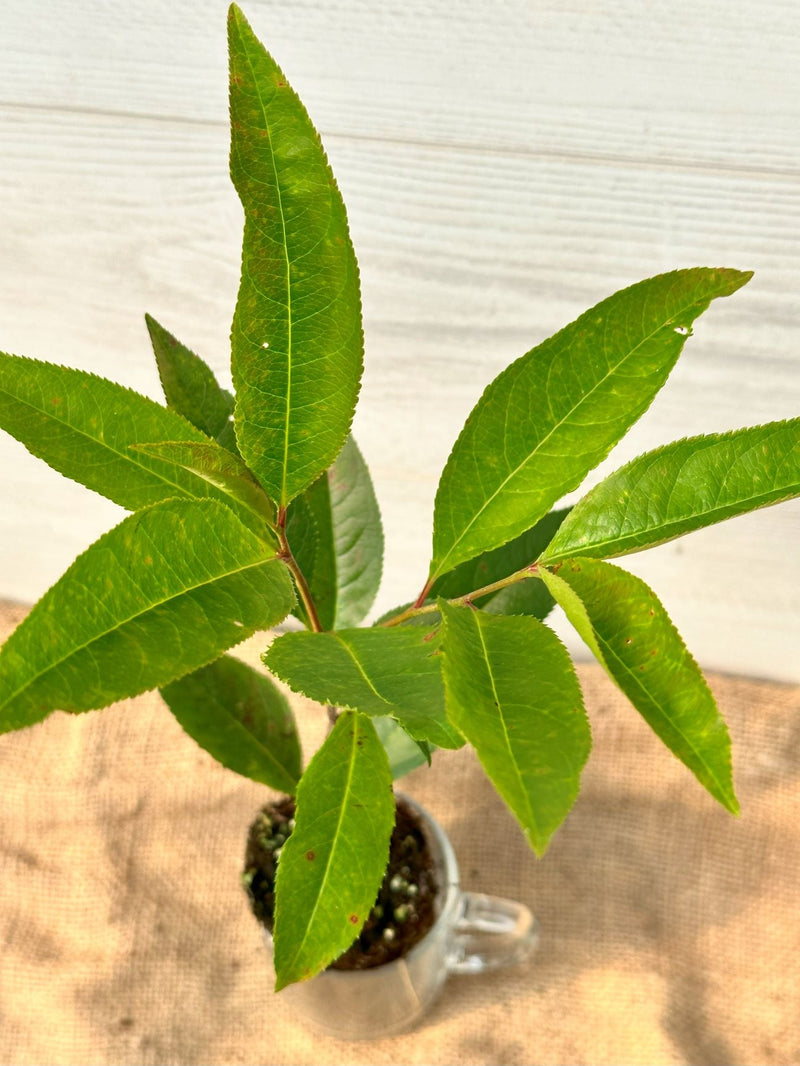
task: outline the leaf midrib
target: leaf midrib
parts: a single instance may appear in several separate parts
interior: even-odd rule
[[[748,513],[753,510],[789,499],[800,494],[800,481],[797,481],[796,488],[785,493],[779,491],[776,497],[774,491],[738,499],[747,504],[745,511],[741,511],[739,502],[723,507],[712,508],[704,512],[695,511],[684,517],[654,526],[643,527],[638,531],[617,537],[613,537],[576,544],[553,555],[542,556],[541,562],[547,565],[609,545],[628,546],[632,541],[635,548],[654,547],[687,532],[693,532],[720,521],[727,517],[735,517],[740,513]],[[646,535],[652,531],[669,531],[699,517],[716,516],[721,516],[687,530],[678,529],[675,533],[653,540],[647,539],[638,545],[635,538]],[[614,554],[626,554],[624,549]]]
[[[718,787],[720,796],[728,796],[730,792],[728,787],[720,781],[716,773],[682,729],[671,720],[650,692],[611,647],[605,639],[600,636],[592,625],[595,636],[602,651],[604,658],[610,657],[616,662],[623,673],[645,697],[647,702],[656,712],[659,718],[675,733],[681,738]]]
[[[625,692],[609,661],[613,659],[622,674],[629,679],[645,697],[648,704],[654,708],[660,718],[679,736],[683,739],[702,765],[706,763],[689,738],[685,736],[682,730],[672,723],[637,675],[628,667],[598,630],[591,616],[584,599],[570,583],[556,574],[552,574],[553,578],[571,590],[577,604],[582,612],[584,621],[588,631],[585,637],[580,627],[576,626],[580,634],[590,646],[594,641],[594,651],[600,663],[618,687]],[[686,648],[680,642],[680,637],[676,634],[683,656],[693,662]],[[721,789],[719,780],[709,767],[710,775]],[[704,680],[700,674],[701,684],[709,691]],[[602,563],[601,566],[611,565]]]
[[[263,488],[251,474],[248,467],[235,456],[213,441],[164,441],[139,444],[133,449],[182,468],[225,495],[226,499],[232,499],[274,529],[274,517],[271,512],[269,499],[266,495]],[[183,460],[165,458],[153,449],[166,448],[167,453],[176,450],[173,446],[188,447],[192,456],[197,449],[206,449],[212,458],[208,468],[205,472],[198,465],[194,466]],[[231,490],[231,485],[237,488],[243,483],[249,491],[241,490],[237,493]],[[219,466],[213,467],[213,461],[220,459]],[[226,461],[231,463],[227,469],[222,463]],[[259,509],[263,499],[263,510]],[[253,499],[260,501],[254,504]]]
[[[503,730],[503,738],[516,775],[521,793],[527,807],[533,832],[537,840],[540,839],[540,831],[521,773],[517,760],[511,746],[510,737],[506,725],[501,702],[497,689],[479,616],[477,612],[472,612],[475,616],[476,629],[480,640],[484,660],[500,722]]]
[[[580,401],[561,418],[536,445],[526,458],[513,469],[473,516],[454,542],[435,570],[430,576],[430,581],[447,572],[446,563],[458,546],[508,483],[525,467],[530,463],[557,430],[581,408],[589,399],[612,375],[616,374],[622,365],[635,354],[638,349],[645,344],[670,321],[697,303],[696,299],[674,312],[631,349],[586,393],[581,397]]]
[[[291,966],[295,965],[302,952],[311,931],[320,902],[329,879],[330,870],[333,865],[333,857],[338,847],[345,810],[352,788],[352,781],[357,752],[358,724],[356,718],[357,712],[351,712],[353,716],[353,727],[345,787],[336,826],[321,883],[318,891],[301,941],[291,958]]]
[[[66,654],[30,678],[10,695],[0,706],[0,711],[33,684],[60,666],[66,661],[118,630],[163,605],[224,578],[235,575],[276,560],[278,556],[274,555],[253,563],[215,575],[211,580],[201,582],[183,589],[175,595],[150,603],[147,607],[124,618],[117,624],[106,629],[80,645],[74,647]]]
[[[340,633],[336,632],[330,633],[342,646],[349,655],[360,674],[370,690],[382,703],[391,708],[396,707],[392,701],[388,700],[378,691],[365,671],[359,659],[350,645],[349,646]]]
[[[256,733],[251,730],[239,719],[233,714],[223,702],[214,696],[211,696],[212,701],[222,710],[225,717],[240,731],[246,735],[248,744],[254,744],[261,755],[265,757],[282,778],[290,782],[292,788],[296,787],[298,779],[292,775],[261,740]]]
[[[291,270],[287,239],[286,218],[283,203],[283,197],[276,165],[272,134],[257,76],[237,21],[237,31],[242,49],[251,72],[252,80],[261,111],[267,136],[269,151],[275,182],[278,212],[280,218],[283,240],[282,245],[286,266],[286,314],[287,318],[286,371],[287,381],[284,426],[284,452],[281,476],[280,506],[285,506],[287,502],[287,490],[286,486],[289,454],[289,436],[292,384],[292,303]]]
[[[61,427],[108,451],[113,455],[123,460],[136,470],[151,474],[168,486],[177,490],[185,497],[188,490],[177,482],[171,480],[159,472],[134,461],[126,452],[118,450],[107,443],[105,439],[98,439],[79,427],[62,419],[58,419],[43,408],[28,400],[19,397],[5,389],[1,389],[2,394],[8,397],[14,402],[21,404]],[[95,489],[99,494],[115,501],[104,492]],[[205,443],[205,441],[194,441],[189,440],[179,443]],[[152,442],[138,441],[137,444],[147,444]],[[187,471],[200,480],[204,480],[191,472]],[[203,495],[193,498],[204,499]],[[71,476],[70,480],[77,480]]]

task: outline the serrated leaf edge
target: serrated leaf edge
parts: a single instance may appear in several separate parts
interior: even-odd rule
[[[646,699],[669,728],[680,736],[705,768],[710,778],[717,784],[718,793],[713,796],[733,814],[739,815],[740,807],[733,788],[732,762],[729,730],[703,673],[658,597],[639,577],[658,605],[688,663],[693,666],[700,683],[708,694],[717,713],[720,728],[729,741],[724,762],[729,772],[730,784],[726,786],[683,732],[665,716],[660,706],[645,689],[638,677],[629,670],[616,654],[612,653],[614,660],[622,666],[625,676],[632,678]],[[568,615],[568,619],[588,645],[611,680],[641,715],[637,706],[624,690],[609,665],[605,654],[611,650],[598,634],[581,598],[569,584],[559,578],[551,589],[555,598],[567,614],[562,597],[558,597],[553,589],[562,584],[567,588],[574,605],[578,607],[587,630],[583,631]],[[589,558],[590,562],[596,562],[630,576],[629,572],[602,560]],[[542,572],[557,578],[556,570],[563,565],[569,565],[570,559],[549,569],[543,568]],[[663,744],[677,760],[686,765],[662,740]],[[579,563],[589,557],[582,556],[574,560]]]
[[[622,547],[608,554],[589,555],[589,550],[602,549],[605,544],[623,543],[634,536],[608,538],[603,541],[590,541],[585,552],[582,545],[576,542],[564,551],[557,551],[549,555],[546,549],[538,561],[548,566],[577,557],[588,557],[598,559],[614,558],[649,549],[717,523],[790,500],[800,495],[800,483],[796,491],[791,491],[762,503],[757,503],[732,511],[730,507],[717,509],[722,513],[720,517],[705,521],[695,527],[629,547]],[[777,430],[795,423],[800,427],[800,419],[785,419],[741,428],[717,434],[704,434],[682,437],[639,455],[614,471],[591,489],[571,508],[577,525],[581,517],[581,504],[588,501],[612,480],[623,476],[638,463],[647,458],[655,462],[669,449],[688,444],[707,444],[711,446],[724,443],[742,433],[773,428]],[[654,530],[667,530],[670,525],[683,524],[694,516],[676,522],[659,524]],[[548,547],[557,542],[560,528]],[[703,512],[703,516],[716,513],[712,510]],[[684,462],[689,462],[696,453],[692,453]],[[649,529],[644,529],[638,535],[646,535]]]
[[[75,654],[79,653],[110,634],[161,606],[224,578],[274,562],[279,562],[278,556],[274,553],[260,561],[227,572],[209,581],[202,581],[195,585],[183,589],[175,596],[171,596],[159,602],[151,603],[143,610],[131,615],[109,629],[96,635],[82,645],[71,648],[68,654],[27,680],[25,684],[9,695],[0,706],[0,712],[29,687],[43,677],[60,666]],[[195,665],[188,671],[179,671],[165,679],[159,687],[164,686],[184,676],[186,672],[191,672],[215,661],[220,655],[214,655],[206,661]],[[76,563],[119,527],[119,524],[104,534],[79,554],[64,574],[62,579]],[[172,499],[161,501],[139,511],[122,521],[125,521],[160,507],[165,503],[180,502],[183,506],[187,502],[185,498],[177,500]],[[190,503],[205,508],[225,507],[220,501],[203,499],[194,499]],[[253,635],[256,629],[250,630],[246,627],[242,627],[241,638],[229,647],[234,647]],[[20,624],[20,628],[32,618],[36,608],[48,594],[47,592]],[[130,698],[148,690],[146,687],[123,698]],[[86,709],[90,710],[101,709],[100,707]],[[248,527],[242,526],[250,533]]]
[[[666,326],[678,322],[685,312],[701,301],[706,305],[696,317],[709,307],[712,301],[720,296],[730,295],[749,281],[754,272],[737,271],[731,268],[689,268],[705,270],[727,275],[739,275],[742,279],[735,288],[727,292],[713,294],[699,301],[695,299],[674,312],[625,354],[621,360],[579,400],[561,420],[553,426],[530,454],[509,474],[464,527],[441,560],[432,559],[428,582],[431,583],[446,572],[442,567],[479,518],[512,478],[531,461],[533,455],[538,454],[553,434],[614,374],[623,366],[640,347]],[[458,446],[468,429],[477,419],[479,410],[485,402],[487,395],[492,391],[522,362],[527,359],[543,344],[552,342],[562,333],[573,326],[585,316],[597,310],[598,304],[585,311],[572,322],[519,357],[501,371],[486,387],[470,413],[452,448],[444,467],[434,502],[434,516],[437,511],[442,482]],[[636,282],[606,297],[600,304],[621,295],[643,282]],[[648,410],[660,390],[657,390],[634,421],[638,421]],[[595,468],[611,451],[616,443],[612,442],[591,469]],[[677,361],[690,334],[686,333],[671,366]],[[583,480],[583,474],[577,481],[567,484],[566,492],[576,489]],[[671,274],[682,274],[684,271],[672,271],[644,280],[653,281]],[[514,537],[513,533],[506,540],[493,547],[500,547]],[[468,558],[473,558],[483,552],[477,552]]]

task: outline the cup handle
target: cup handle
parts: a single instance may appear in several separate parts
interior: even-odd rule
[[[460,913],[454,925],[454,934],[447,962],[448,972],[458,974],[476,974],[521,962],[533,952],[539,942],[539,925],[528,908],[522,904],[510,900],[477,893],[463,892],[460,901]]]

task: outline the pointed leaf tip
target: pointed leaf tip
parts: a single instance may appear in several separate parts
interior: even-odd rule
[[[707,791],[729,811],[737,814],[739,807],[733,788],[730,737],[709,686],[655,593],[639,578],[611,564],[583,557],[558,563],[550,569],[542,568],[542,576],[574,627],[612,679],[666,746],[685,764]]]
[[[218,438],[230,423],[234,405],[233,396],[220,386],[211,368],[195,353],[183,344],[151,315],[145,313],[145,319],[155,357],[161,384],[168,407],[175,411],[208,437]]]
[[[241,454],[272,499],[284,507],[333,464],[349,431],[358,395],[363,361],[363,340],[358,270],[349,234],[345,208],[316,129],[289,81],[239,13],[230,21],[230,52],[231,176],[245,211],[241,282],[231,333],[233,378],[237,394],[235,415],[236,437]]]
[[[697,319],[714,299],[730,295],[747,282],[751,274],[724,268],[695,268],[658,275],[615,293],[511,364],[489,385],[471,413],[448,458],[436,493],[431,578],[435,579],[464,562],[493,549],[532,526],[561,497],[576,488],[644,412],[669,375]]]

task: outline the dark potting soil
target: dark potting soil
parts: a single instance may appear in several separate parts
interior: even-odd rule
[[[365,969],[389,962],[408,952],[430,929],[436,917],[434,904],[437,888],[432,855],[418,819],[409,806],[399,799],[396,803],[396,823],[391,837],[388,867],[376,901],[362,930],[350,948],[329,967],[344,970]],[[274,916],[274,887],[280,849],[294,827],[294,799],[286,798],[263,808],[249,830],[243,879],[255,917],[272,932]]]

